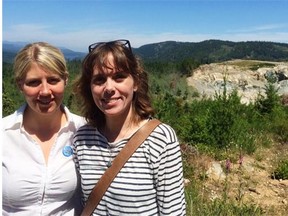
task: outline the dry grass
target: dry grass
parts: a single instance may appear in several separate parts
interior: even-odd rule
[[[189,151],[182,146],[184,158],[188,164],[193,167],[193,173],[186,177],[190,179],[190,185],[186,186],[186,190],[199,190],[192,192],[201,198],[196,199],[202,201],[201,205],[212,205],[213,200],[217,199],[222,200],[226,199],[229,204],[223,209],[228,212],[231,208],[230,204],[241,207],[247,205],[253,206],[257,209],[261,209],[263,215],[283,216],[287,214],[288,210],[288,180],[277,180],[271,178],[271,174],[277,165],[277,161],[288,157],[288,145],[279,144],[275,144],[267,148],[260,148],[251,156],[244,155],[242,165],[237,161],[231,164],[231,168],[225,178],[217,178],[206,175],[206,172],[214,159],[206,155]],[[192,215],[191,207],[189,209],[188,215]],[[194,202],[194,209],[198,204]],[[188,201],[191,205],[191,201],[189,199]],[[220,162],[224,167],[223,162]]]
[[[275,67],[277,63],[275,62],[262,61],[256,60],[233,60],[225,62],[225,64],[230,65],[237,66],[243,69],[255,68],[268,67]]]

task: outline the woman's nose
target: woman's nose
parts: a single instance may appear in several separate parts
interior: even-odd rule
[[[115,89],[115,88],[113,80],[109,79],[107,79],[105,88],[105,92],[109,94],[113,93]]]
[[[47,95],[51,93],[49,86],[49,84],[45,82],[42,82],[40,92],[41,95]]]

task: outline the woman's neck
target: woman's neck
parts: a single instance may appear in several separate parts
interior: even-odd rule
[[[65,113],[60,108],[50,115],[40,115],[34,112],[28,107],[27,107],[24,113],[23,124],[23,126],[25,130],[40,146],[42,150],[45,162],[48,164],[49,157],[52,147],[56,141],[57,139],[58,133],[61,128],[67,121],[67,119]]]
[[[109,142],[115,142],[122,139],[130,137],[133,134],[147,121],[143,120],[137,121],[130,119],[132,118],[127,118],[122,120],[118,119],[117,122],[115,119],[111,120],[107,119],[105,125],[100,131],[106,138]]]
[[[24,113],[23,124],[24,127],[27,132],[36,136],[41,140],[46,140],[50,137],[57,133],[66,122],[67,121],[65,113],[60,108],[50,115],[45,115],[37,114],[27,107]]]

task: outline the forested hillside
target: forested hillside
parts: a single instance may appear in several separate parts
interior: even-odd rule
[[[207,40],[199,43],[181,42],[169,41],[160,43],[145,45],[136,50],[137,53],[145,59],[150,60],[175,61],[191,58],[201,63],[206,63],[219,62],[234,59],[252,59],[272,61],[288,61],[288,44],[281,43],[265,42],[235,42],[215,40]]]
[[[254,41],[242,42],[236,42],[216,40],[207,40],[200,42],[183,42],[169,41],[144,45],[138,48],[133,48],[134,52],[146,61],[182,61],[185,59],[192,59],[201,63],[207,63],[218,62],[235,59],[253,59],[269,61],[288,61],[288,44],[284,43]],[[19,49],[24,46],[24,43],[16,44],[12,44],[7,42],[3,44],[3,60],[6,62],[11,62]],[[88,53],[75,52],[66,48],[61,48],[67,59],[71,60],[76,59],[81,59]]]

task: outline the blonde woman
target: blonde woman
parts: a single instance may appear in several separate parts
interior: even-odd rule
[[[72,137],[76,130],[85,123],[83,118],[70,112],[67,107],[62,104],[65,89],[68,79],[68,74],[65,59],[61,51],[57,48],[45,42],[37,42],[25,46],[17,55],[14,62],[14,70],[16,83],[27,102],[12,114],[2,119],[3,129],[2,154],[2,215],[26,215],[34,216],[47,215],[78,215],[81,210],[78,178],[73,160]]]

